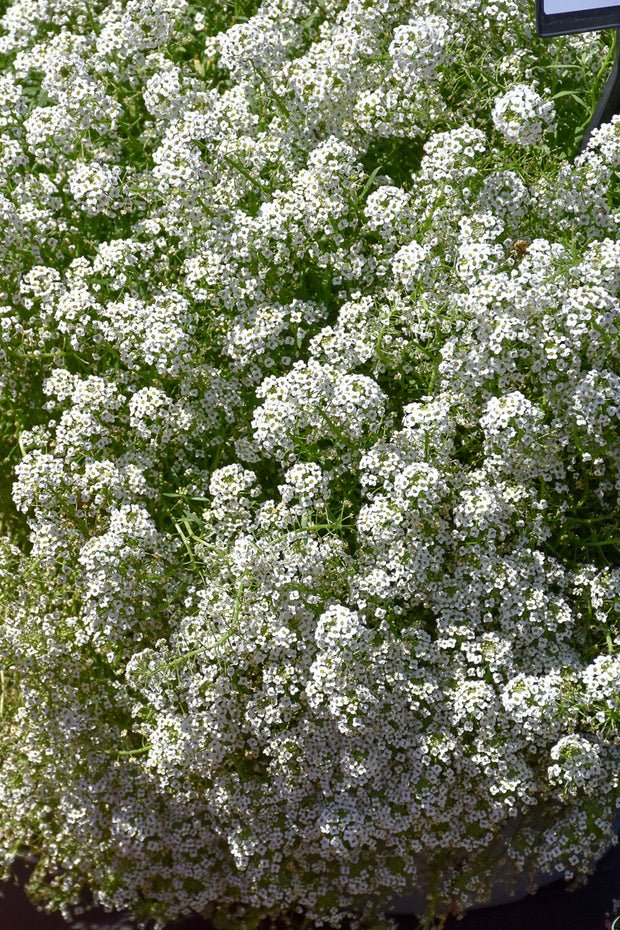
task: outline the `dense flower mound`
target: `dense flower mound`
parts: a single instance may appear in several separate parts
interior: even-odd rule
[[[5,875],[20,852],[39,857],[28,888],[40,905],[70,913],[89,888],[96,902],[158,925],[192,911],[239,929],[280,913],[336,923],[348,914],[371,922],[390,896],[416,887],[427,895],[426,921],[485,900],[497,874],[585,873],[609,844],[619,791],[620,455],[620,120],[604,126],[577,157],[586,88],[608,51],[603,33],[544,42],[534,37],[530,0],[322,0],[239,0],[15,0],[0,19],[0,437],[0,720],[0,846]]]

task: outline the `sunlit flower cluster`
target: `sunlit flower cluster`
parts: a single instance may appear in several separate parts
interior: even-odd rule
[[[611,842],[619,789],[620,455],[620,223],[615,178],[620,159],[620,118],[597,131],[583,155],[569,152],[560,119],[579,121],[566,96],[546,90],[551,68],[588,76],[606,47],[600,34],[559,41],[561,53],[533,37],[530,3],[427,0],[267,0],[237,4],[205,0],[14,0],[0,19],[0,499],[0,857],[4,872],[26,851],[38,860],[28,890],[42,906],[76,914],[89,888],[96,903],[158,926],[192,912],[247,930],[269,915],[369,927],[392,896],[416,891],[428,921],[487,900],[500,874],[509,888],[544,875],[586,873]]]
[[[551,131],[557,127],[554,121],[554,106],[552,101],[545,101],[533,87],[525,84],[519,84],[497,98],[492,113],[493,123],[507,142],[527,146],[539,143],[543,136],[544,132]]]

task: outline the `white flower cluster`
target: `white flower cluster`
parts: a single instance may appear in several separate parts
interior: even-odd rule
[[[410,20],[406,25],[396,27],[388,51],[392,57],[394,79],[398,78],[406,83],[408,79],[417,82],[433,77],[438,65],[445,61],[447,39],[451,26],[445,18],[431,15]]]
[[[100,213],[113,213],[112,205],[117,197],[119,192],[118,184],[121,171],[120,167],[116,166],[109,167],[101,163],[93,163],[89,165],[78,165],[68,173],[68,186],[77,203],[91,216]]]
[[[13,0],[0,18],[0,578],[0,809],[0,859],[5,875],[20,852],[39,857],[29,888],[41,905],[74,914],[88,885],[97,903],[159,926],[195,911],[247,930],[264,918],[302,912],[317,925],[374,919],[391,895],[416,888],[428,902],[427,920],[486,900],[499,871],[509,884],[540,871],[583,871],[612,841],[619,772],[620,464],[620,255],[615,172],[620,162],[619,119],[597,132],[580,158],[542,158],[538,144],[553,125],[553,107],[535,92],[557,56],[528,34],[529,4],[434,0],[270,0],[242,5],[216,0]],[[566,40],[558,67],[590,71],[582,46]],[[592,61],[602,54],[602,37],[583,38]],[[475,49],[487,49],[483,98]],[[520,82],[507,95],[501,74]],[[515,169],[513,143],[526,146]]]
[[[553,101],[545,101],[532,85],[518,84],[496,99],[493,107],[492,116],[495,127],[502,135],[507,142],[524,146],[531,146],[540,142],[544,132],[551,132],[557,127],[554,121],[555,113]]]

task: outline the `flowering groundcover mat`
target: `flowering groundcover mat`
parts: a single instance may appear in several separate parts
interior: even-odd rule
[[[617,845],[598,862],[594,873],[585,884],[576,889],[559,878],[525,899],[501,906],[472,910],[460,918],[448,917],[443,930],[497,930],[498,925],[504,930],[522,930],[526,926],[532,930],[610,930],[620,911],[620,846]],[[136,930],[137,925],[126,913],[106,912],[101,908],[89,909],[79,916],[66,921],[57,913],[50,914],[37,911],[20,888],[11,883],[2,883],[0,887],[0,925],[9,927],[13,930]],[[168,923],[165,930],[213,930],[213,923],[199,917],[190,917]],[[397,930],[419,930],[419,923],[414,916],[399,915],[396,919]],[[298,927],[303,926],[303,917],[292,925]]]
[[[424,927],[486,900],[499,870],[510,888],[522,876],[586,874],[611,842],[618,798],[620,354],[619,120],[603,126],[580,156],[577,147],[611,57],[608,34],[537,40],[529,1],[305,0],[17,0],[0,6],[0,435],[3,439],[0,484],[0,843],[6,876],[18,854],[37,857],[27,891],[39,906],[69,915],[89,888],[97,903],[158,926],[192,912],[247,930],[273,918],[385,927],[379,911],[390,896],[418,889]]]

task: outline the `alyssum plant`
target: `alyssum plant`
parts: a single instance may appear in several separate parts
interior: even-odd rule
[[[542,42],[534,38],[530,0],[322,0],[238,0],[15,0],[0,19],[0,433],[2,437],[0,573],[0,839],[4,872],[25,851],[38,860],[28,891],[43,906],[68,914],[84,906],[84,888],[104,907],[129,909],[144,926],[194,912],[211,915],[217,926],[251,927],[276,914],[310,922],[372,922],[391,895],[416,887],[427,895],[426,924],[485,900],[497,874],[585,873],[610,842],[619,788],[620,441],[619,226],[620,122],[609,123],[576,158],[587,88],[609,52],[602,34]]]

